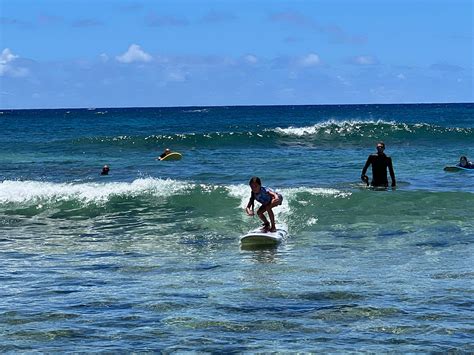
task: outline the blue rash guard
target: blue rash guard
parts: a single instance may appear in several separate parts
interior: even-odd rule
[[[269,191],[274,192],[272,189],[262,186],[261,185],[260,192],[258,193],[252,193],[252,197],[256,200],[263,205],[265,205],[269,204],[272,200],[272,195],[269,194]],[[277,193],[277,196],[278,194],[280,201],[280,205],[282,201],[283,200],[282,195]]]

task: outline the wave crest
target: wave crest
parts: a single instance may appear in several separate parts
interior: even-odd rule
[[[415,140],[424,140],[428,142],[434,139],[448,141],[472,140],[474,136],[474,128],[450,127],[441,126],[428,123],[409,123],[379,120],[347,120],[341,121],[329,120],[312,125],[299,127],[294,126],[270,128],[245,131],[197,132],[170,134],[153,134],[145,136],[132,136],[124,135],[109,137],[88,137],[75,140],[72,144],[83,145],[118,146],[131,149],[152,148],[159,146],[171,146],[181,148],[242,147],[266,145],[297,144],[302,142],[314,144],[331,144],[335,142],[352,144],[377,140],[389,140],[393,142],[409,142]]]
[[[389,136],[415,135],[435,135],[450,134],[473,135],[473,128],[445,127],[424,123],[411,124],[393,121],[374,120],[368,121],[357,120],[343,121],[330,120],[310,126],[300,127],[293,126],[286,128],[277,127],[273,131],[283,136],[298,137],[323,136],[328,137],[369,137],[371,138]]]
[[[115,198],[133,199],[143,197],[146,202],[146,198],[158,199],[185,195],[189,197],[189,201],[198,201],[203,197],[210,194],[217,198],[224,196],[228,198],[240,200],[240,207],[246,207],[250,193],[249,187],[243,184],[235,185],[212,185],[166,179],[152,178],[140,178],[129,183],[125,182],[87,183],[59,183],[36,181],[3,181],[0,185],[0,205],[25,205],[52,204],[66,202],[76,202],[82,205],[103,205]],[[285,201],[292,201],[301,197],[301,194],[316,196],[343,198],[349,196],[350,192],[344,192],[336,189],[326,188],[298,187],[292,188],[276,189],[283,194]]]
[[[75,201],[85,204],[102,204],[114,197],[136,197],[144,195],[150,195],[160,197],[165,197],[181,193],[192,186],[190,184],[169,179],[164,179],[147,178],[143,179],[137,179],[130,183],[120,182],[98,183],[56,183],[36,181],[4,181],[0,185],[0,204],[6,204],[11,203],[18,204],[41,203]]]

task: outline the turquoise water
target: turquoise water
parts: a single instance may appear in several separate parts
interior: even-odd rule
[[[462,154],[474,159],[474,104],[439,105],[396,105],[173,108],[3,111],[0,116],[0,274],[0,351],[156,351],[245,352],[292,351],[342,352],[473,351],[474,319],[474,172],[444,173],[443,166],[456,163]],[[277,222],[288,227],[290,237],[276,248],[241,250],[237,238],[260,223],[256,218],[247,217],[243,210],[249,196],[248,180],[254,174],[285,196],[283,205],[275,209]],[[399,187],[394,190],[372,191],[358,181],[365,160],[382,138],[393,161]],[[154,160],[166,146],[183,153],[182,161],[162,162]],[[98,176],[104,163],[111,166],[110,176]]]

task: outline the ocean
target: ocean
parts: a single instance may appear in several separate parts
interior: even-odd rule
[[[456,164],[462,154],[474,161],[474,104],[447,104],[137,108],[0,110],[0,352],[228,352],[474,352],[474,172],[443,172],[443,166]],[[238,238],[261,223],[243,212],[251,192],[247,181],[257,175],[263,183],[284,195],[284,203],[274,209],[277,223],[287,226],[290,237],[277,247],[241,249]],[[381,190],[368,189],[360,180],[362,167],[381,139],[394,164],[398,187]],[[183,154],[181,161],[156,161],[166,147]],[[111,166],[108,177],[99,175],[104,164]]]

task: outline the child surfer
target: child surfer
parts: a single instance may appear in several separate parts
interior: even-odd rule
[[[274,215],[272,208],[282,204],[283,198],[281,194],[275,192],[271,189],[263,186],[259,177],[252,177],[249,182],[249,185],[251,189],[251,194],[246,210],[247,215],[251,216],[255,215],[254,210],[254,205],[255,199],[262,204],[257,211],[258,217],[262,220],[263,224],[262,230],[265,232],[276,232],[276,229]],[[270,223],[264,214],[267,211],[270,221]]]

